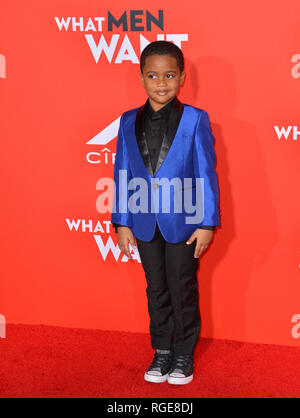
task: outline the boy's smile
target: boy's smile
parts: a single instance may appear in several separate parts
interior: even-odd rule
[[[185,72],[180,73],[180,69],[178,66],[176,58],[168,54],[164,55],[151,55],[146,58],[143,71],[140,75],[141,80],[146,92],[149,97],[149,101],[154,111],[157,111],[163,107],[173,99],[176,95],[185,78]]]

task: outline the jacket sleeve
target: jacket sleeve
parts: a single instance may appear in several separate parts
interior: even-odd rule
[[[206,111],[202,110],[197,123],[194,141],[193,155],[194,173],[195,177],[202,178],[203,180],[203,204],[204,214],[202,222],[197,227],[211,226],[211,227],[220,225],[219,194],[217,175],[215,168],[216,161],[216,157],[214,149],[214,143],[215,139],[210,126],[209,116]]]
[[[113,204],[111,218],[111,224],[119,224],[125,226],[132,227],[132,215],[128,208],[128,201],[129,197],[128,184],[132,176],[130,167],[128,154],[124,138],[123,129],[124,117],[124,113],[120,119],[120,123],[118,133],[115,161],[114,170],[114,187]]]

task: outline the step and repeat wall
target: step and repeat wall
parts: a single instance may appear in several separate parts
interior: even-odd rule
[[[39,324],[98,329],[148,332],[149,324],[144,274],[137,250],[132,249],[133,260],[128,260],[118,247],[116,234],[110,223],[110,213],[100,213],[101,179],[112,178],[120,116],[125,111],[143,105],[147,98],[139,78],[139,59],[142,49],[153,40],[169,40],[181,48],[185,57],[187,77],[178,97],[183,102],[208,111],[214,135],[220,193],[221,223],[208,250],[201,257],[198,271],[202,322],[201,337],[300,346],[300,200],[299,196],[300,130],[300,0],[206,1],[138,1],[54,0],[46,2],[31,0],[3,4],[0,17],[1,165],[1,251],[0,312],[8,323]]]

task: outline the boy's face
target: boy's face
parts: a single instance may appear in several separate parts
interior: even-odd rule
[[[185,72],[180,73],[176,58],[170,55],[151,55],[146,58],[142,74],[140,72],[140,77],[143,85],[149,98],[150,103],[154,111],[157,111],[171,101],[176,95],[185,78]]]

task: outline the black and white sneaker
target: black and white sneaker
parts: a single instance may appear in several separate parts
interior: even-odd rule
[[[149,382],[156,383],[160,383],[165,382],[168,378],[168,373],[170,369],[171,365],[172,357],[172,352],[168,350],[156,350],[153,360],[150,366],[144,376],[144,379]]]
[[[182,385],[190,383],[193,379],[193,367],[194,369],[193,355],[173,354],[173,358],[168,378],[168,383],[176,385]]]

